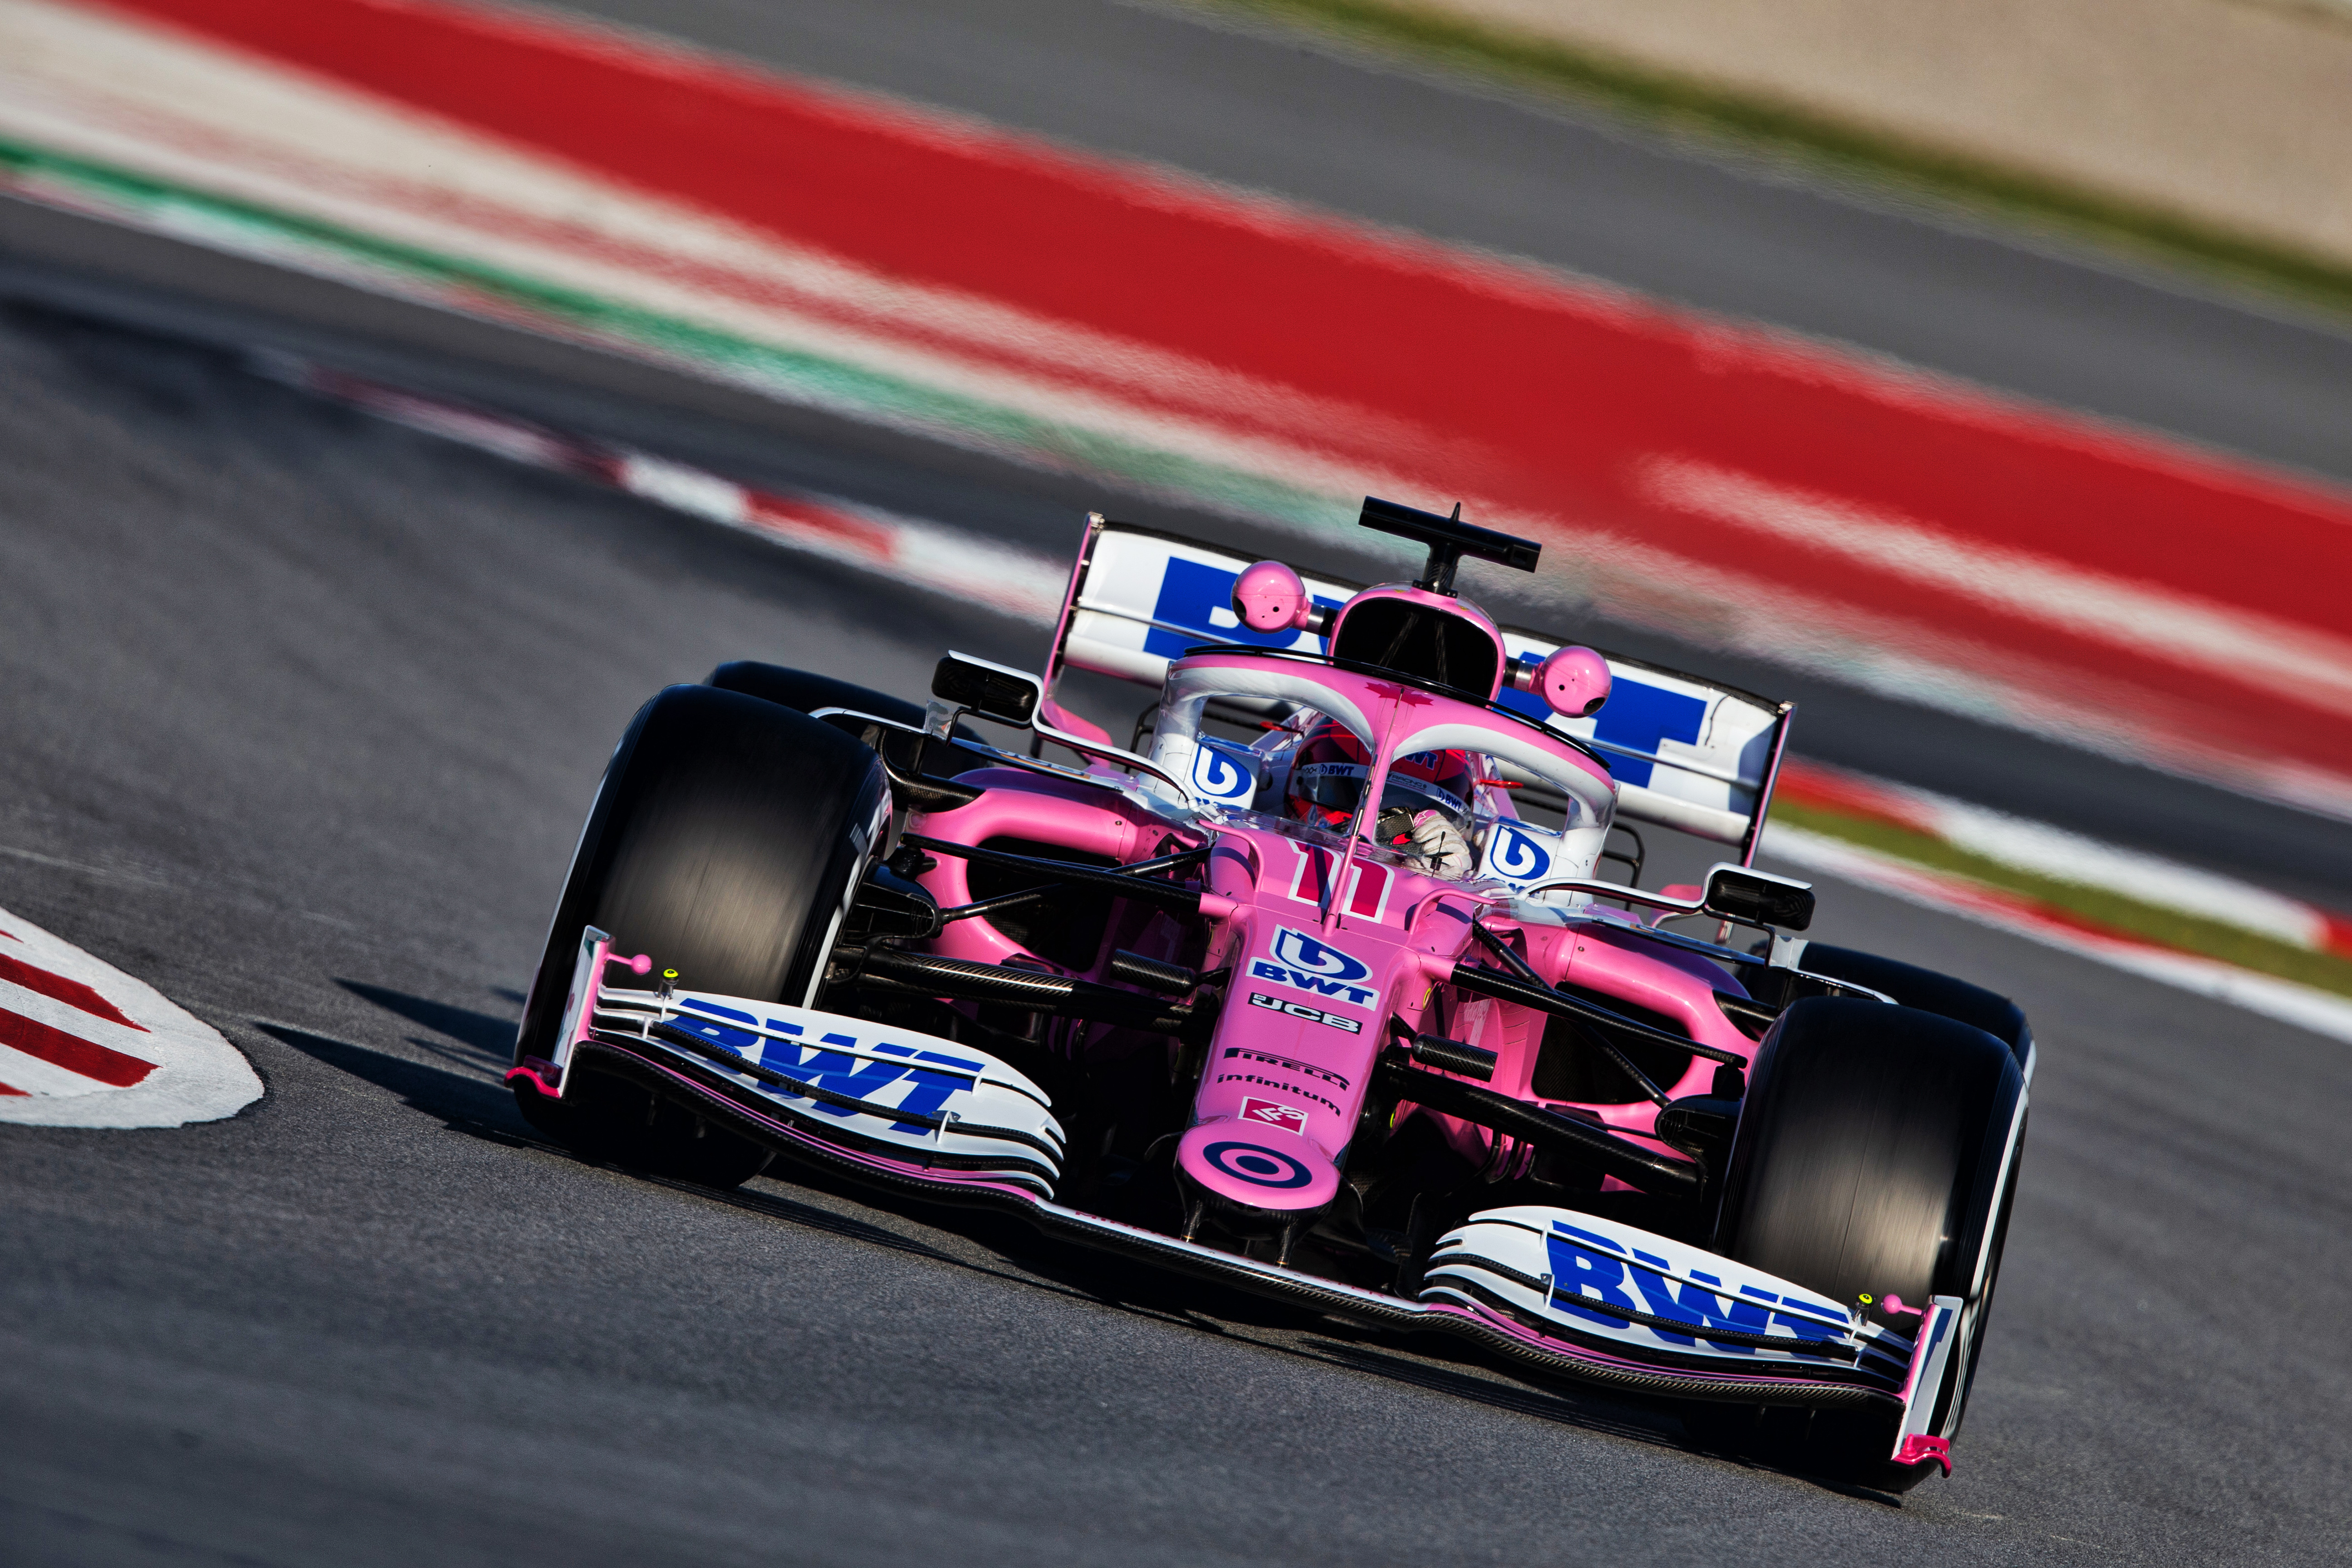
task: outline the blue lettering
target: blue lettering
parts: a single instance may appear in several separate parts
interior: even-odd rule
[[[1489,852],[1489,868],[1496,875],[1514,881],[1531,881],[1550,872],[1553,856],[1531,835],[1533,831],[1505,819],[1495,824]]]
[[[1764,1309],[1734,1300],[1725,1308],[1721,1296],[1699,1285],[1685,1285],[1679,1296],[1680,1303],[1708,1327],[1725,1329],[1749,1333],[1763,1333],[1767,1328],[1769,1315]]]
[[[1618,1289],[1598,1290],[1599,1299],[1690,1327],[1689,1335],[1652,1326],[1664,1339],[1686,1345],[1708,1337],[1709,1329],[1763,1334],[1773,1316],[1763,1305],[1732,1300],[1727,1307],[1721,1297],[1720,1282],[1713,1276],[1693,1273],[1701,1284],[1684,1284],[1678,1291],[1665,1272],[1672,1267],[1667,1260],[1633,1248],[1634,1267],[1591,1250],[1601,1247],[1621,1254],[1628,1249],[1609,1237],[1557,1221],[1548,1242],[1558,1281],[1591,1282],[1601,1272]],[[1620,1282],[1628,1275],[1643,1300],[1637,1308]],[[1732,1344],[1717,1347],[1734,1353],[1753,1353],[1754,1347]],[[1744,1286],[1746,1292],[1772,1302],[1779,1300],[1771,1293]],[[1810,1337],[1818,1337],[1820,1325],[1814,1325]],[[1570,1260],[1587,1259],[1580,1268]]]
[[[907,1075],[913,1086],[902,1098],[897,1110],[902,1118],[935,1116],[955,1093],[971,1089],[984,1065],[980,1062],[892,1043],[877,1043],[874,1048],[878,1052],[939,1066],[909,1066]],[[894,1124],[893,1131],[920,1133],[930,1130],[922,1122],[903,1119]],[[960,1070],[942,1072],[941,1068]]]
[[[1596,720],[1593,739],[1653,754],[1664,740],[1696,743],[1706,710],[1706,700],[1620,679],[1613,680],[1612,694]],[[1604,761],[1620,784],[1647,786],[1654,770],[1650,763],[1602,753]]]
[[[1370,965],[1302,931],[1280,926],[1272,945],[1272,955],[1276,962],[1330,978],[1359,981],[1370,974]]]
[[[872,1048],[880,1053],[956,1068],[967,1074],[976,1076],[983,1072],[985,1066],[983,1062],[929,1051],[900,1044],[877,1042]]]
[[[1173,658],[1202,642],[1228,643],[1265,647],[1315,647],[1317,639],[1302,632],[1257,633],[1237,623],[1230,627],[1217,625],[1213,617],[1217,612],[1230,612],[1233,591],[1238,574],[1235,571],[1180,558],[1167,560],[1152,614],[1153,619],[1189,630],[1181,633],[1153,626],[1146,632],[1144,652]],[[1318,596],[1315,602],[1336,609],[1339,602]]]
[[[1260,959],[1251,961],[1250,973],[1254,977],[1269,981],[1324,997],[1340,999],[1359,1006],[1370,1006],[1376,993],[1369,988],[1288,968],[1267,960]]]
[[[1701,1338],[1707,1338],[1707,1329],[1727,1330],[1744,1333],[1762,1333],[1767,1330],[1769,1314],[1763,1307],[1734,1300],[1727,1310],[1716,1292],[1697,1284],[1685,1284],[1677,1294],[1671,1289],[1672,1281],[1644,1270],[1635,1270],[1635,1279],[1654,1315],[1691,1325]],[[1727,1344],[1717,1347],[1737,1353],[1752,1353],[1753,1346]]]
[[[811,1048],[796,1041],[772,1038],[711,1020],[680,1016],[672,1020],[675,1028],[821,1089],[865,1100],[903,1079],[913,1082],[894,1112],[902,1117],[934,1117],[955,1093],[971,1089],[984,1063],[901,1045],[877,1044],[876,1052],[911,1059],[904,1064],[865,1060],[841,1049],[815,1049],[803,1060],[802,1053]],[[689,997],[681,1005],[752,1024],[754,1016]],[[817,1101],[815,1110],[845,1119],[859,1114],[857,1109]],[[777,1034],[803,1035],[802,1026],[772,1017],[767,1027]],[[856,1037],[831,1033],[822,1037],[824,1046],[855,1047]],[[921,1122],[902,1119],[894,1123],[894,1131],[920,1133],[930,1130]],[[874,1107],[867,1114],[891,1114],[894,1108]],[[806,1098],[778,1088],[775,1091],[788,1099]]]
[[[1641,1292],[1652,1315],[1696,1327],[1701,1320],[1671,1294],[1671,1280],[1649,1268],[1637,1267],[1630,1271],[1634,1283]],[[1671,1342],[1686,1345],[1695,1343],[1690,1337],[1674,1333],[1653,1325],[1654,1331]],[[1635,1257],[1646,1261],[1648,1257],[1636,1251]]]
[[[1795,1331],[1806,1338],[1819,1338],[1825,1332],[1838,1331],[1834,1326],[1778,1311],[1768,1314],[1771,1322]],[[1743,1285],[1739,1293],[1762,1302],[1781,1303],[1783,1299],[1775,1293],[1752,1286]],[[1736,1314],[1761,1314],[1761,1309],[1741,1303],[1732,1309]],[[1789,1304],[1803,1307],[1813,1305],[1790,1297]],[[1826,1314],[1835,1319],[1839,1314],[1830,1309]]]
[[[1369,1005],[1373,994],[1370,989],[1338,981],[1328,980],[1294,971],[1288,971],[1288,983],[1303,990],[1307,990],[1327,997],[1337,997],[1359,1005]]]
[[[950,1097],[971,1087],[971,1079],[935,1068],[917,1067],[908,1070],[915,1085],[902,1099],[898,1108],[900,1117],[937,1116]],[[894,1131],[926,1132],[928,1128],[921,1122],[907,1120],[894,1123]]]
[[[808,1059],[786,1064],[780,1069],[830,1092],[864,1100],[904,1076],[908,1069],[894,1063],[864,1061],[844,1050],[815,1050]],[[819,1100],[814,1108],[821,1112],[845,1119],[860,1113],[856,1109]],[[832,1033],[822,1037],[824,1044],[838,1047],[854,1047],[858,1043],[854,1037]]]
[[[1192,771],[1194,786],[1204,797],[1224,803],[1247,803],[1255,795],[1257,783],[1257,758],[1245,748],[1227,742],[1203,738],[1200,742]]]
[[[1552,1305],[1588,1321],[1615,1329],[1625,1326],[1623,1318],[1580,1309],[1576,1304],[1589,1289],[1595,1300],[1634,1312],[1642,1310],[1623,1288],[1625,1266],[1620,1259],[1605,1257],[1553,1234],[1547,1237],[1547,1251],[1554,1272]]]
[[[757,1058],[761,1038],[753,1032],[709,1020],[688,1017],[682,1015],[671,1020],[671,1026],[736,1055]],[[750,1022],[749,1016],[736,1015]]]
[[[793,1041],[770,1039],[764,1043],[761,1064],[773,1070],[790,1070],[796,1068],[801,1046]],[[769,1019],[770,1029],[796,1036],[803,1033],[802,1026],[776,1019]]]
[[[1731,1298],[1717,1277],[1693,1269],[1690,1278],[1698,1283],[1684,1287],[1678,1300],[1710,1326],[1732,1329],[1749,1333],[1764,1333],[1769,1324],[1769,1315],[1763,1307]],[[1727,1309],[1721,1304],[1726,1298],[1731,1301]],[[1753,1292],[1770,1299],[1769,1292]]]

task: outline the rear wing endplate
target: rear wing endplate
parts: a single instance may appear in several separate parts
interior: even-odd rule
[[[1597,716],[1574,720],[1552,713],[1530,694],[1506,689],[1499,705],[1580,741],[1603,756],[1618,784],[1619,816],[1738,847],[1743,864],[1752,862],[1780,762],[1793,703],[1768,699],[1712,680],[1602,650],[1613,674],[1612,696]],[[1202,644],[1253,646],[1321,653],[1324,641],[1308,632],[1258,634],[1242,626],[1229,605],[1234,580],[1253,557],[1091,514],[1057,624],[1045,678],[1049,696],[1066,666],[1159,688],[1172,659]],[[1559,637],[1505,626],[1505,650],[1515,660],[1533,664],[1561,645]],[[1303,574],[1315,602],[1336,608],[1364,585]]]

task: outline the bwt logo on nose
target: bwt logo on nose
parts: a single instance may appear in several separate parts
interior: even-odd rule
[[[1270,959],[1253,960],[1249,973],[1255,977],[1321,996],[1338,998],[1359,1006],[1370,1006],[1376,992],[1359,983],[1370,977],[1370,966],[1307,933],[1286,927],[1277,927]]]
[[[1370,973],[1369,965],[1307,933],[1287,927],[1278,927],[1272,949],[1275,962],[1333,981],[1352,982],[1368,978]]]

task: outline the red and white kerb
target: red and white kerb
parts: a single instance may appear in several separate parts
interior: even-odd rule
[[[0,910],[0,1122],[79,1127],[156,1127],[226,1118],[260,1096],[263,1086],[244,1057],[222,1037],[145,984],[19,918]]]

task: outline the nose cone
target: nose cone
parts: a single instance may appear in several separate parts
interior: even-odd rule
[[[1335,1198],[1341,1177],[1328,1157],[1307,1138],[1282,1127],[1221,1119],[1191,1128],[1179,1142],[1175,1163],[1181,1184],[1207,1201],[1207,1207],[1223,1227],[1238,1235],[1274,1235],[1286,1224],[1319,1211]]]

